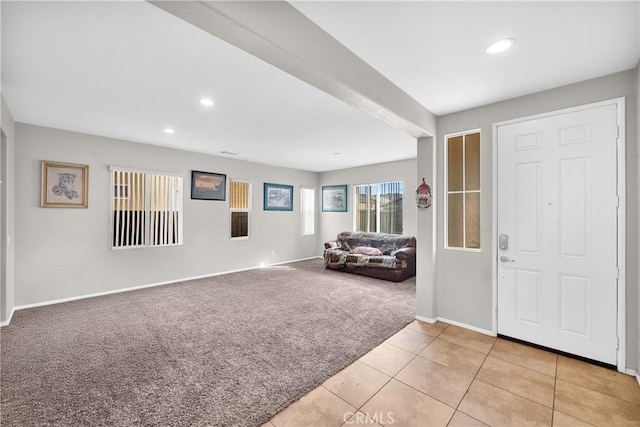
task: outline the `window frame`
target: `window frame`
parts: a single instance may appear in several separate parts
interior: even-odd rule
[[[444,187],[443,189],[444,199],[443,203],[444,209],[443,215],[444,219],[444,248],[448,250],[481,253],[483,248],[482,239],[482,226],[481,221],[482,215],[481,211],[482,207],[482,136],[481,129],[478,128],[444,135],[444,177],[443,175]],[[466,247],[466,195],[472,193],[479,194],[480,248],[470,248]],[[466,184],[466,136],[477,133],[479,137],[480,150],[478,160],[479,186],[479,190],[465,190]],[[449,179],[449,139],[463,136],[462,161],[462,190],[458,191],[448,191]],[[449,194],[462,194],[463,209],[462,214],[462,229],[463,247],[449,246]]]
[[[252,208],[253,204],[252,201],[253,187],[251,181],[247,179],[239,178],[229,178],[228,181],[229,188],[227,190],[227,194],[229,194],[229,237],[230,241],[236,241],[249,240],[251,235],[251,226]],[[232,182],[240,182],[248,184],[248,192],[247,196],[248,200],[248,208],[232,208],[231,204],[232,194],[231,196],[232,186]],[[232,225],[233,217],[232,212],[247,212],[247,236],[238,236],[234,237],[232,236],[233,224]]]
[[[180,246],[184,245],[184,176],[179,173],[109,165],[108,169],[110,174],[109,180],[110,208],[109,232],[110,236],[109,243],[110,249],[115,251],[148,248],[158,248]],[[176,243],[151,244],[153,236],[151,229],[152,221],[150,215],[154,211],[151,207],[151,177],[155,175],[163,177],[179,179],[178,194],[175,199],[176,210],[178,214]],[[139,191],[144,190],[142,216],[144,223],[141,230],[143,244],[132,244],[116,247],[115,242],[119,236],[115,233],[119,222],[113,217],[116,210],[121,207],[122,200],[128,200],[135,191]],[[143,175],[142,182],[135,184],[131,183],[123,184],[114,182],[115,173],[138,174]],[[117,194],[116,186],[124,187],[126,185],[127,191],[126,197],[122,194]],[[133,237],[137,240],[138,234],[132,233]],[[137,218],[133,224],[138,225]],[[141,184],[140,189],[136,186]]]
[[[367,186],[370,188],[374,185],[376,187],[374,196],[370,190],[368,193],[368,203],[375,196],[376,212],[376,231],[365,231],[363,232],[376,233],[381,233],[380,229],[381,225],[380,197],[382,184],[389,183],[401,183],[402,187],[403,205],[401,222],[402,224],[402,229],[400,233],[397,234],[401,235],[404,231],[404,209],[405,185],[404,180],[382,181],[371,183],[354,184],[352,190],[354,207],[353,209],[354,213],[353,218],[353,231],[358,231],[357,228],[358,206],[360,193],[358,191],[358,187]],[[370,229],[370,216],[367,214],[367,229]]]
[[[300,218],[301,236],[311,236],[316,235],[316,204],[317,206],[316,188],[308,186],[300,186]],[[310,198],[313,204],[312,209],[312,216],[311,214],[312,222],[311,227],[313,232],[309,233],[305,233],[305,208],[304,204],[306,200],[304,195],[306,191],[312,191]]]

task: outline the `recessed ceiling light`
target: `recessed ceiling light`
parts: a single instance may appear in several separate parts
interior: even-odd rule
[[[214,104],[213,100],[207,98],[203,98],[199,100],[200,104],[204,106],[209,107],[213,106]]]
[[[175,132],[176,131],[172,128],[165,128],[164,131],[165,133],[170,134],[174,134]]]
[[[515,40],[511,38],[507,38],[495,42],[490,45],[486,48],[486,54],[495,54],[503,52],[507,50],[512,47],[515,42]]]

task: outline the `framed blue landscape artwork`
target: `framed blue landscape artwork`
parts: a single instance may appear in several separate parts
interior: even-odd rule
[[[322,186],[322,212],[347,212],[347,185],[335,185],[331,186]]]
[[[268,183],[264,183],[264,211],[293,211],[293,186],[287,185]]]

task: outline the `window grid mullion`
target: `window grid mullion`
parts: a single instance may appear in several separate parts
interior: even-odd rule
[[[463,237],[463,248],[467,249],[466,234],[466,135],[463,135],[462,146],[462,200],[462,211]]]

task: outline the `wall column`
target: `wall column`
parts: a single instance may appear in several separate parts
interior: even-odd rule
[[[436,149],[434,137],[422,137],[417,139],[417,170],[418,174],[415,186],[417,187],[423,178],[430,187],[433,196],[433,204],[429,209],[417,208],[417,264],[416,287],[416,317],[421,320],[433,322],[437,317],[436,302],[436,227],[436,206],[439,201],[436,192]]]

